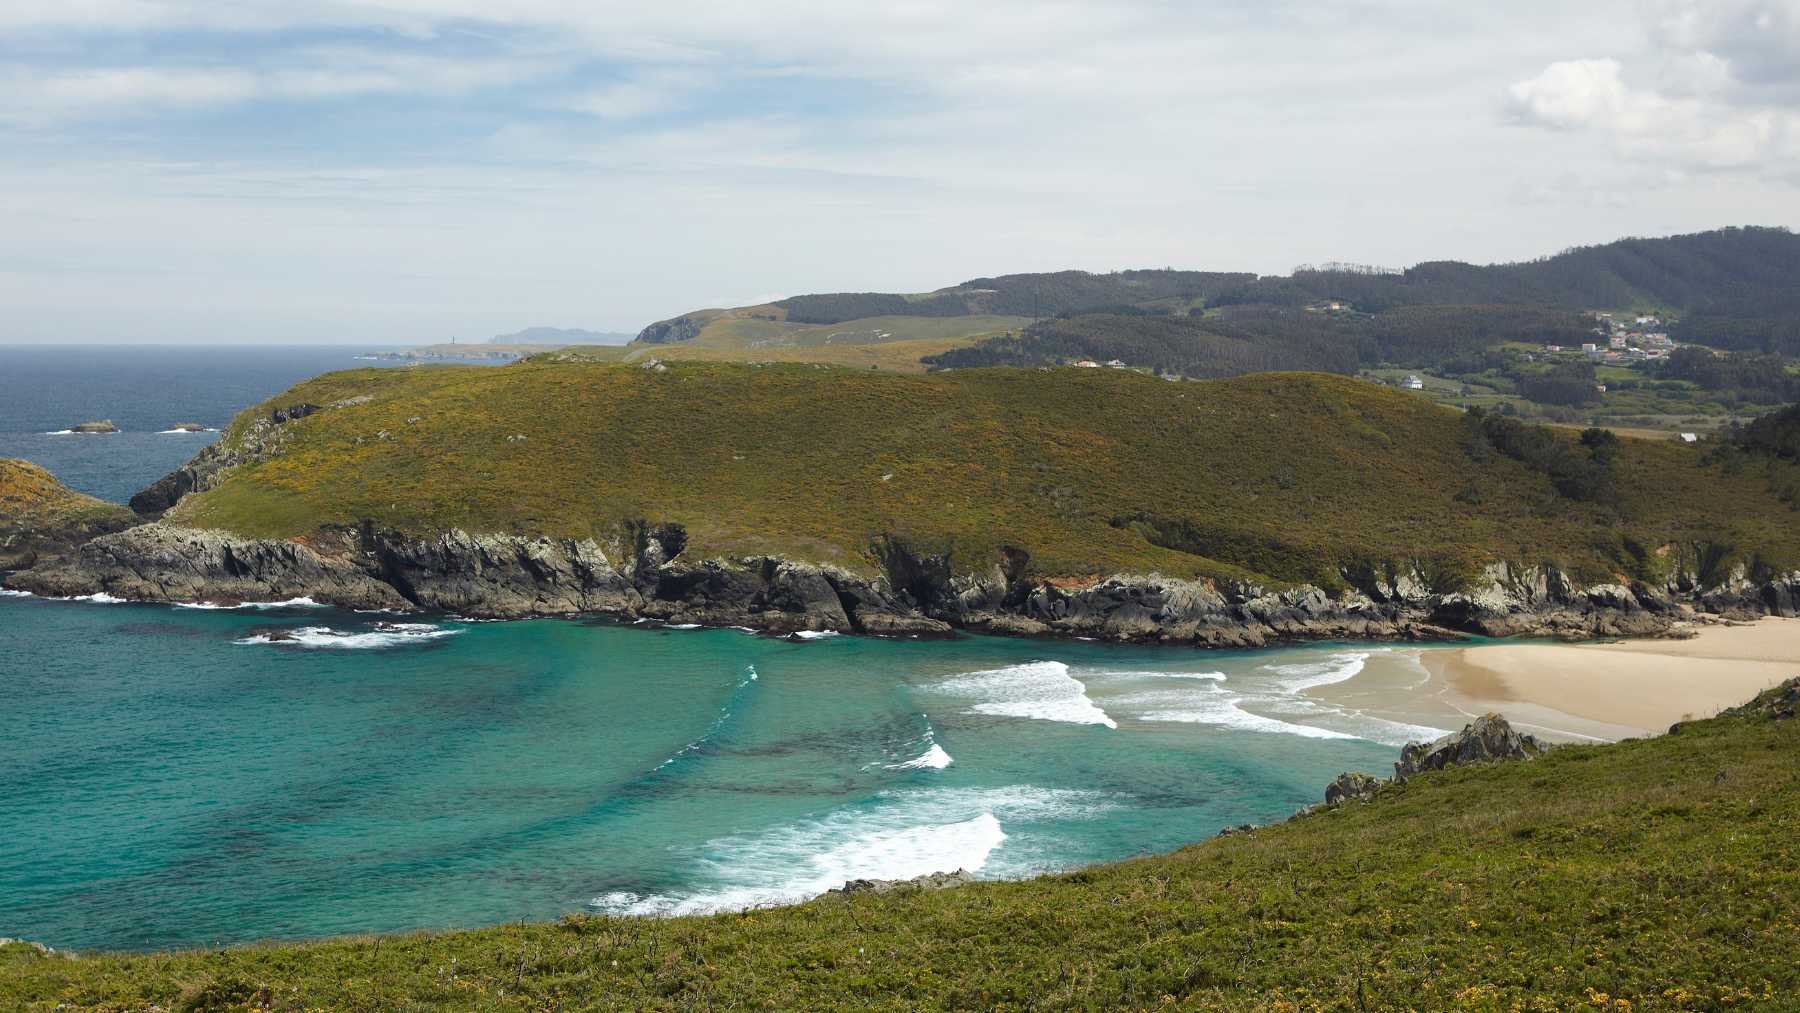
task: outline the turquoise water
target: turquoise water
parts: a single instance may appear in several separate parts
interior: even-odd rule
[[[225,610],[4,598],[0,610],[0,933],[76,948],[151,948],[553,918],[573,910],[674,913],[800,899],[856,876],[899,877],[964,866],[986,877],[1015,877],[1176,848],[1232,824],[1285,817],[1344,768],[1380,769],[1415,729],[1309,703],[1299,691],[1355,671],[1370,648],[1330,647],[1234,654],[981,638],[932,643],[833,637],[798,644],[729,630],[672,630],[561,620],[497,623],[396,619],[304,607]]]

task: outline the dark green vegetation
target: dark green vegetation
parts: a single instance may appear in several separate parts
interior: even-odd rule
[[[1205,303],[1220,293],[1255,281],[1254,274],[1165,270],[1132,270],[1102,274],[1079,271],[1011,275],[976,279],[928,294],[847,293],[802,295],[771,303],[785,311],[787,320],[799,323],[830,324],[877,316],[934,316],[1005,315],[1045,317],[1118,305],[1185,309]]]
[[[985,571],[1015,546],[1030,554],[1030,574],[1055,578],[1156,571],[1173,576],[1245,576],[1339,587],[1341,564],[1425,559],[1450,587],[1487,561],[1555,562],[1587,581],[1675,565],[1699,544],[1762,569],[1800,562],[1800,524],[1760,475],[1704,465],[1693,447],[1625,439],[1609,462],[1608,496],[1572,496],[1558,468],[1497,452],[1474,457],[1464,417],[1415,397],[1347,378],[1316,374],[1267,374],[1216,381],[1171,383],[1128,370],[975,370],[917,375],[808,366],[673,364],[657,370],[625,365],[532,362],[507,367],[352,371],[312,379],[240,418],[224,438],[228,447],[244,440],[251,421],[285,405],[371,399],[287,422],[275,457],[237,469],[219,488],[182,500],[168,519],[256,536],[305,537],[327,524],[369,522],[405,532],[464,531],[579,536],[617,544],[637,520],[684,524],[691,556],[770,553],[879,573],[874,543],[891,536],[926,552],[948,552],[955,572]],[[1574,432],[1532,437],[1587,460]],[[1631,546],[1670,547],[1645,561]]]
[[[1024,882],[979,884],[946,891],[827,897],[797,907],[666,920],[571,916],[555,924],[137,956],[61,957],[18,945],[0,949],[0,1005],[18,1010],[235,1009],[898,1009],[1613,1010],[1789,1009],[1800,983],[1800,730],[1789,689],[1737,714],[1685,724],[1679,734],[1602,746],[1563,747],[1535,760],[1438,771],[1382,787],[1375,798],[1159,856]]]
[[[41,556],[64,553],[89,538],[138,523],[136,516],[127,508],[82,494],[63,486],[48,470],[24,460],[0,459],[0,570],[29,567]]]
[[[1361,367],[1392,363],[1437,365],[1477,356],[1500,342],[1521,340],[1581,345],[1593,322],[1574,311],[1516,306],[1407,306],[1376,315],[1265,306],[1235,306],[1202,315],[1173,316],[1141,312],[1082,314],[1039,322],[1018,333],[928,358],[927,363],[938,368],[1045,365],[1082,359],[1109,360],[1197,377],[1215,377],[1278,369],[1299,369],[1351,373]]]
[[[1574,248],[1550,257],[1520,263],[1480,266],[1450,261],[1426,262],[1397,273],[1373,273],[1351,270],[1298,270],[1289,278],[1265,278],[1218,296],[1218,304],[1260,303],[1303,306],[1321,299],[1346,300],[1364,312],[1380,312],[1401,305],[1534,304],[1575,309],[1643,306],[1676,309],[1715,320],[1774,317],[1791,312],[1800,296],[1793,286],[1800,267],[1800,239],[1784,228],[1729,228],[1662,238],[1630,238],[1602,245]]]

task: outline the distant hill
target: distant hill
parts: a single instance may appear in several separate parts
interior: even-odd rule
[[[487,340],[493,344],[562,345],[622,345],[632,340],[633,334],[618,332],[598,332],[575,328],[560,328],[535,325],[509,334],[498,335]]]
[[[1175,368],[1194,376],[1231,375],[1265,367],[1347,371],[1377,361],[1431,362],[1468,354],[1506,340],[1570,342],[1582,334],[1581,310],[1646,308],[1679,314],[1674,337],[1722,348],[1800,354],[1800,238],[1783,228],[1746,227],[1653,239],[1630,238],[1521,263],[1482,265],[1432,260],[1398,272],[1338,265],[1301,268],[1286,276],[1172,270],[1068,271],[978,278],[928,293],[828,293],[799,295],[756,306],[694,311],[644,327],[630,346],[640,356],[654,346],[680,345],[682,358],[821,361],[912,368],[1002,364],[1044,364],[1072,353]],[[1334,304],[1340,308],[1328,314],[1305,312]]]

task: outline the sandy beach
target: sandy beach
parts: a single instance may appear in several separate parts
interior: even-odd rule
[[[1347,682],[1315,691],[1318,696],[1391,720],[1442,728],[1459,727],[1471,717],[1490,711],[1501,713],[1524,730],[1562,741],[1609,740],[1661,733],[1678,720],[1708,717],[1800,672],[1800,619],[1767,618],[1754,623],[1697,626],[1693,638],[1632,640],[1569,645],[1532,643],[1401,649],[1373,658],[1363,674]]]

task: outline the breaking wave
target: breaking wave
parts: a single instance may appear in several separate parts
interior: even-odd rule
[[[176,608],[204,610],[228,610],[243,609],[268,610],[290,608],[327,608],[328,606],[309,597],[304,596],[281,601],[263,602],[242,602],[234,604],[227,604],[207,602],[173,603]]]
[[[937,684],[936,689],[951,694],[980,699],[969,708],[972,713],[1017,717],[1080,724],[1096,724],[1116,729],[1117,723],[1087,696],[1085,684],[1070,675],[1067,664],[1054,661],[1039,661],[958,676]]]
[[[1352,651],[1332,654],[1316,662],[1261,666],[1264,670],[1276,675],[1283,688],[1293,693],[1348,680],[1361,672],[1373,651]]]
[[[903,879],[958,870],[981,873],[1008,837],[1003,823],[1038,819],[1085,818],[1105,812],[1112,804],[1102,793],[1015,786],[989,789],[935,789],[883,792],[870,800],[767,832],[716,839],[705,844],[691,880],[705,885],[694,893],[676,896],[615,890],[592,898],[591,907],[608,913],[668,916],[738,910],[803,901],[855,879]]]
[[[1353,739],[1357,736],[1324,728],[1284,721],[1244,710],[1245,697],[1212,685],[1201,689],[1169,694],[1148,694],[1124,699],[1121,704],[1135,704],[1145,708],[1136,718],[1149,722],[1178,723],[1210,725],[1255,732],[1289,734],[1312,738],[1335,739]]]
[[[459,634],[461,630],[443,628],[433,624],[405,623],[377,623],[371,630],[364,632],[346,632],[323,626],[301,627],[285,630],[263,632],[233,641],[241,645],[263,645],[268,644],[315,649],[376,649],[397,647],[427,642]]]
[[[127,603],[127,599],[117,597],[103,591],[85,595],[55,598],[54,600],[63,601],[84,602],[98,604],[122,604]]]

